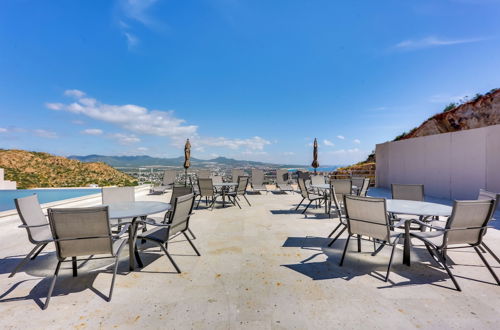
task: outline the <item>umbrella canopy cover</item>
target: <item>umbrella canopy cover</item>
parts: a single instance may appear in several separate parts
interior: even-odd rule
[[[311,165],[315,170],[319,167],[318,156],[318,145],[317,140],[315,137],[313,148],[313,163],[312,161]]]
[[[184,168],[187,169],[190,167],[190,152],[191,146],[188,138],[186,141],[184,152],[185,154]]]

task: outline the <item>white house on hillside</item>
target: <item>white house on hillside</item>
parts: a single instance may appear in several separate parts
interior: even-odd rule
[[[17,185],[15,181],[12,181],[4,180],[4,169],[0,168],[0,190],[13,189],[17,189]]]

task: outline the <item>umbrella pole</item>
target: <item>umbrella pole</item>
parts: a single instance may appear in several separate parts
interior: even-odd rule
[[[187,169],[185,169],[185,187],[187,187]]]

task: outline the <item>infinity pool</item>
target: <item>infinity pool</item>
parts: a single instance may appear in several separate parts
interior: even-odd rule
[[[0,212],[8,210],[15,209],[14,198],[25,197],[36,193],[41,204],[47,203],[94,194],[101,192],[101,189],[63,189],[30,189],[8,190],[0,190]]]

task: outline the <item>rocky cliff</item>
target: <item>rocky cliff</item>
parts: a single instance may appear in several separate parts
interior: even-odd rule
[[[452,104],[443,112],[435,115],[427,120],[418,127],[399,137],[398,140],[430,135],[457,131],[483,127],[487,126],[500,124],[500,89],[496,89],[484,95],[478,95],[472,100],[457,106]]]
[[[103,163],[84,163],[74,160],[39,152],[32,152],[21,150],[4,150],[0,149],[0,168],[5,168],[5,179],[16,181],[20,189],[40,187],[83,187],[93,183],[102,186],[116,185],[121,186],[137,185],[137,181],[132,177],[113,168]]]

